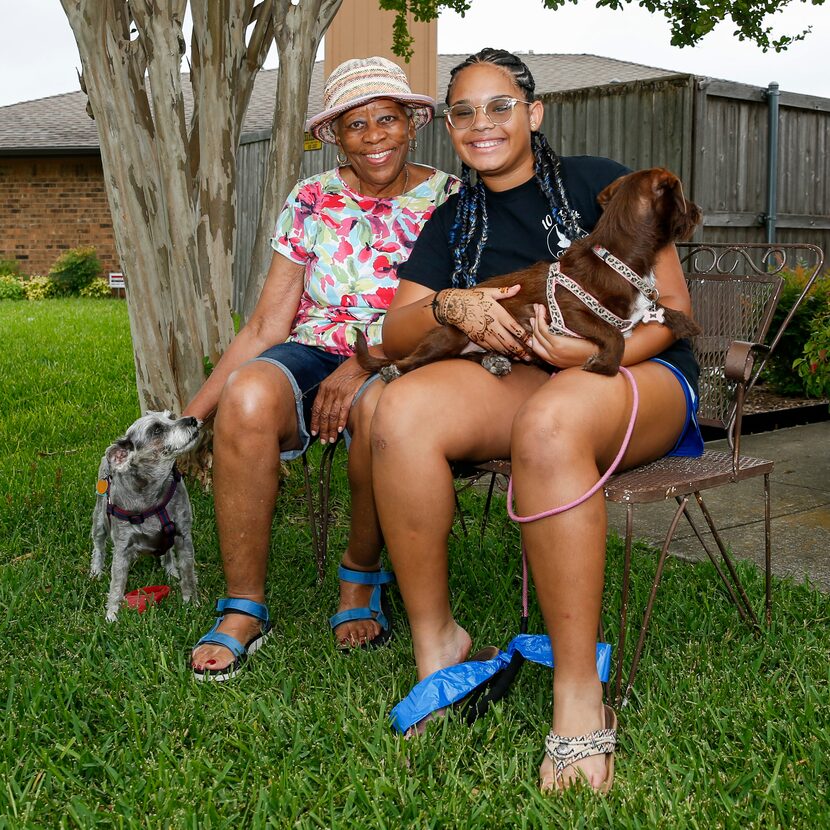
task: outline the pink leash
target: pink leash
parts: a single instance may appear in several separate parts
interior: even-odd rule
[[[520,516],[513,511],[512,474],[509,480],[507,496],[507,510],[511,519],[520,523],[528,523],[562,513],[583,503],[595,494],[605,483],[615,471],[628,447],[636,419],[639,403],[638,389],[635,379],[628,369],[620,365],[619,371],[626,376],[632,388],[633,396],[632,410],[626,433],[619,451],[616,457],[606,472],[592,488],[575,500],[563,506],[553,508],[537,514],[528,516]]]

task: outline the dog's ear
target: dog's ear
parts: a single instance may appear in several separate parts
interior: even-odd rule
[[[671,238],[676,241],[683,241],[689,239],[702,218],[702,213],[697,205],[686,198],[682,184],[679,178],[668,170],[656,169],[653,184],[655,195],[667,197],[664,203],[667,210],[666,218],[670,220]]]
[[[626,176],[621,176],[608,185],[598,194],[597,199],[598,204],[604,209],[613,197],[621,185]]]
[[[674,199],[675,209],[679,212],[685,214],[690,210],[690,204],[686,199],[682,183],[678,177],[672,176],[670,181],[667,182],[667,186],[670,187]]]
[[[676,212],[680,214],[686,214],[690,209],[692,203],[688,202],[685,196],[682,183],[679,178],[668,170],[660,169],[655,179],[654,188],[656,193],[663,193],[670,194],[673,201],[673,206]]]
[[[663,168],[654,168],[650,171],[652,191],[656,197],[670,192],[676,199],[679,196],[682,200],[682,186],[677,176],[670,171]]]
[[[130,455],[134,450],[134,444],[129,440],[125,438],[120,438],[106,450],[106,457],[111,467],[117,468],[123,465],[128,459]]]

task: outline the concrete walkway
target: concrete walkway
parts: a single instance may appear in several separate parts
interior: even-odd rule
[[[822,591],[830,591],[830,420],[821,423],[794,427],[743,437],[741,447],[741,454],[773,460],[776,465],[770,478],[772,527],[772,568],[775,575],[792,577],[798,584],[807,580]],[[724,541],[739,559],[751,559],[763,568],[764,554],[764,532],[763,477],[702,493],[703,497],[719,528]],[[635,507],[634,535],[661,546],[676,505],[673,499],[669,502]],[[669,550],[678,557],[698,560],[708,558],[684,519]],[[609,526],[624,537],[625,523],[624,507],[609,502]],[[726,440],[708,442],[707,447],[728,450]],[[705,524],[695,504],[691,513],[699,527]]]

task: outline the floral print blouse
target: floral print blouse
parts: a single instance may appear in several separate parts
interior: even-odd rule
[[[288,340],[344,355],[353,354],[357,329],[364,332],[370,345],[380,344],[383,319],[397,288],[396,266],[407,258],[421,229],[436,207],[459,188],[459,179],[436,169],[429,178],[400,196],[385,198],[363,196],[350,188],[335,168],[299,182],[289,196],[277,222],[271,245],[273,249],[294,262],[305,266],[304,288]]]

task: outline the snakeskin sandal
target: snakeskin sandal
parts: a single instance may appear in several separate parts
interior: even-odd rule
[[[607,773],[604,781],[597,791],[602,794],[607,794],[613,782],[614,772],[614,753],[616,746],[617,717],[613,709],[604,704],[605,728],[578,737],[563,737],[551,731],[545,739],[545,752],[554,764],[554,781],[557,788],[565,768],[585,758],[597,755],[607,755]]]

